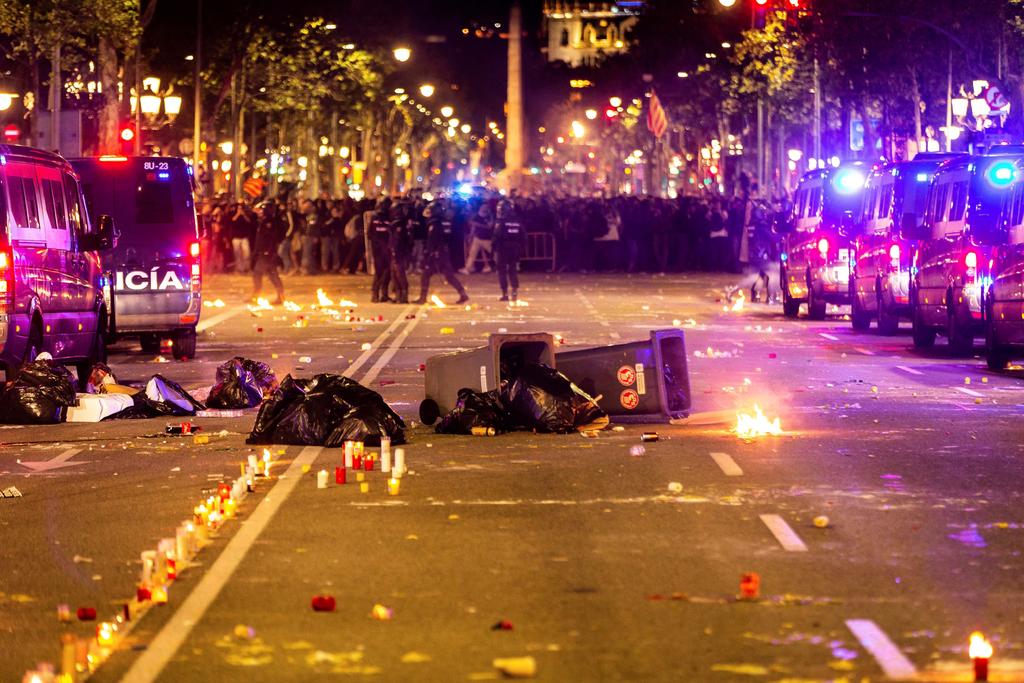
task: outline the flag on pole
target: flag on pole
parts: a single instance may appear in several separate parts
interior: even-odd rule
[[[266,185],[266,181],[261,178],[253,177],[246,180],[243,185],[243,192],[251,198],[255,198],[261,195]]]
[[[655,138],[659,139],[664,136],[668,128],[668,119],[666,113],[653,89],[650,91],[649,105],[647,115],[647,128],[654,134]]]

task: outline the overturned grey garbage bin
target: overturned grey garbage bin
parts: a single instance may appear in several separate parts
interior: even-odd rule
[[[613,422],[662,422],[686,416],[691,406],[691,398],[683,330],[669,329],[651,331],[649,340],[557,353],[557,368],[585,392],[597,398],[599,406],[607,412]]]
[[[552,335],[545,333],[523,334],[491,334],[487,346],[433,356],[427,360],[425,374],[425,398],[420,405],[419,412],[421,421],[427,425],[433,424],[439,416],[451,411],[456,405],[459,389],[466,388],[484,392],[499,388],[503,373],[507,376],[515,376],[518,369],[525,364],[540,363],[555,367],[555,355]]]

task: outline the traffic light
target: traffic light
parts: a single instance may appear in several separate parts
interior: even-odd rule
[[[121,148],[122,154],[129,155],[134,152],[134,142],[136,134],[134,126],[130,123],[122,126],[119,132],[119,137],[121,141]]]

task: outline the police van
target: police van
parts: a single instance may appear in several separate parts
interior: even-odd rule
[[[74,159],[71,163],[81,176],[90,215],[110,214],[119,232],[118,246],[111,252],[108,267],[112,272],[115,305],[113,313],[113,338],[138,337],[144,352],[158,352],[163,339],[171,339],[174,358],[193,358],[196,347],[196,330],[201,310],[200,244],[191,167],[180,158],[101,156],[97,158]]]
[[[104,277],[98,252],[112,247],[113,227],[110,216],[97,211],[91,222],[85,211],[78,177],[67,161],[56,154],[14,145],[0,145],[0,380],[10,380],[25,362],[33,360],[41,351],[47,351],[58,361],[76,365],[80,382],[84,384],[93,363],[105,360],[108,302],[104,295]]]

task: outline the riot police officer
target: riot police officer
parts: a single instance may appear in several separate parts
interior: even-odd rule
[[[519,288],[518,264],[524,250],[526,237],[525,229],[511,202],[503,199],[497,206],[493,242],[493,246],[502,296],[499,300],[516,302]],[[511,297],[508,293],[511,284]]]
[[[434,273],[442,273],[447,282],[459,293],[458,305],[464,303],[470,299],[458,278],[452,266],[450,256],[450,243],[455,215],[454,206],[446,206],[441,200],[436,200],[427,206],[424,212],[428,230],[424,253],[424,264],[421,279],[421,295],[415,303],[420,304],[426,303],[429,290],[430,279]]]
[[[379,203],[370,223],[369,230],[369,239],[374,273],[372,287],[372,303],[389,301],[388,290],[391,271],[390,246],[391,234],[390,214],[391,202],[390,198],[384,198]]]
[[[405,304],[409,303],[408,281],[407,274],[411,258],[413,245],[411,213],[412,207],[409,203],[400,202],[393,205],[390,217],[390,239],[389,246],[391,269],[391,278],[394,284],[396,302]]]

